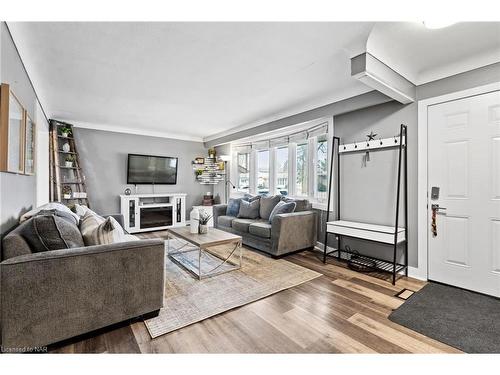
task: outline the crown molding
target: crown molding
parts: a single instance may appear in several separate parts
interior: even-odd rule
[[[69,120],[66,120],[58,118],[58,120],[67,121],[77,128],[97,130],[121,133],[145,136],[164,138],[203,143],[203,137],[197,137],[168,132],[157,131],[144,129],[139,129],[128,127],[118,126],[106,124],[99,124]]]

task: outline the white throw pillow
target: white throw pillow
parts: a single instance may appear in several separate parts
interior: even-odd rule
[[[83,218],[87,212],[88,211],[90,210],[87,206],[78,204],[76,204],[74,205],[76,214],[81,218]]]
[[[77,223],[79,222],[80,218],[77,214],[73,213],[68,207],[61,203],[57,202],[51,202],[33,209],[27,212],[21,216],[19,222],[21,223],[29,219],[34,216],[39,212],[42,210],[56,210],[68,213],[74,217]]]

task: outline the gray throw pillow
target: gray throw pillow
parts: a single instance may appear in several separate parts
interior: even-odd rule
[[[261,199],[262,196],[260,195],[254,195],[247,193],[245,193],[243,198],[240,199],[250,202]]]
[[[280,201],[273,209],[270,215],[269,219],[269,223],[272,223],[273,218],[277,215],[279,214],[290,213],[294,212],[296,207],[296,203],[295,202],[291,202],[285,203],[284,201]]]
[[[295,212],[307,211],[312,209],[312,206],[310,202],[306,199],[297,199],[286,197],[282,197],[282,201],[286,203],[294,202],[296,203],[296,207]]]
[[[42,210],[35,214],[34,216],[43,216],[52,215],[60,217],[77,226],[79,225],[79,220],[73,215],[65,211],[61,211],[57,209],[50,209],[46,210]]]
[[[260,217],[263,219],[269,219],[271,213],[275,206],[279,203],[281,199],[281,195],[276,195],[272,196],[266,197],[261,197],[260,202]]]
[[[241,200],[239,212],[237,217],[240,218],[255,219],[259,218],[260,199],[258,199],[251,202],[248,202],[244,200]]]
[[[22,224],[23,227],[20,234],[26,241],[29,245],[32,252],[40,252],[79,247],[84,247],[83,239],[78,227],[66,219],[55,215],[38,215],[28,220]]]

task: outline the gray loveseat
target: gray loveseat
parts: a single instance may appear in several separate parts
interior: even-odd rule
[[[255,219],[246,219],[226,215],[227,209],[227,204],[221,204],[213,206],[214,225],[216,228],[242,236],[243,244],[247,245],[267,253],[275,257],[279,257],[297,251],[314,247],[316,243],[317,223],[318,220],[317,213],[313,211],[310,203],[306,200],[296,200],[297,205],[295,211],[291,213],[285,213],[276,215],[270,224],[266,219],[259,218]]]
[[[106,245],[90,246],[33,253],[28,243],[22,235],[23,225],[28,225],[29,219],[3,238],[0,268],[0,320],[1,344],[4,351],[15,351],[44,346],[133,318],[145,315],[154,316],[163,305],[164,283],[164,241],[160,239],[124,242]],[[122,218],[114,216],[120,222]]]

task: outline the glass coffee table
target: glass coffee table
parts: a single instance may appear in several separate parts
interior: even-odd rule
[[[216,228],[210,228],[206,234],[190,233],[190,227],[186,227],[168,228],[166,243],[168,257],[175,263],[189,272],[199,279],[211,277],[232,271],[240,269],[242,265],[242,237],[237,235],[220,230]],[[174,246],[174,240],[177,246]]]

